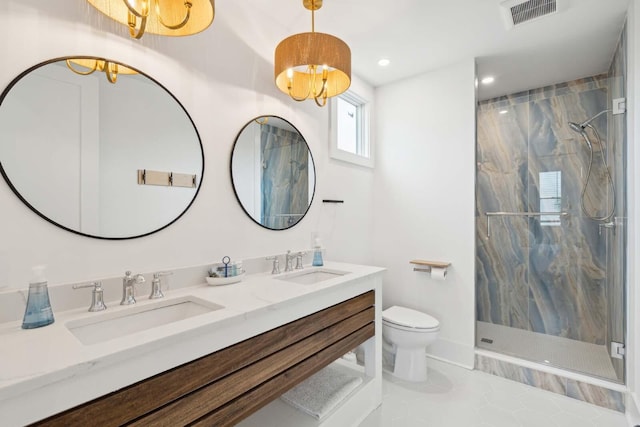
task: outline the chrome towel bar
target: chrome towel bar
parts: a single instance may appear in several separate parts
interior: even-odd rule
[[[485,214],[487,217],[487,238],[491,237],[490,236],[490,221],[491,217],[502,216],[509,216],[528,217],[551,216],[558,216],[565,217],[570,214],[567,212],[502,212],[486,212]]]

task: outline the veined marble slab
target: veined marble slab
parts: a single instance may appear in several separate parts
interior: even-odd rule
[[[580,134],[570,129],[567,122],[582,122],[607,108],[609,97],[609,80],[605,74],[481,102],[478,109],[477,176],[477,243],[476,260],[477,320],[603,345],[613,333],[608,332],[614,304],[606,299],[614,289],[615,280],[607,279],[608,272],[620,257],[612,258],[613,250],[598,226],[598,222],[586,217],[581,208],[581,195],[590,158],[587,145]],[[562,212],[569,213],[556,224],[546,224],[538,217],[495,217],[491,219],[491,236],[487,237],[486,212],[541,212],[541,173],[560,171],[561,186],[558,195]],[[605,171],[594,134],[590,134],[594,149],[594,165],[585,193],[585,208],[594,215],[603,215],[608,209],[614,197],[607,184]],[[610,139],[609,122],[604,114],[592,123],[598,129],[605,147]]]
[[[556,393],[599,406],[621,412],[625,412],[625,396],[622,392],[570,379],[507,362],[482,355],[476,354],[476,368],[484,372]]]

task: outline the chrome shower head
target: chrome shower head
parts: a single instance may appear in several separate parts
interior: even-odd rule
[[[581,125],[574,122],[568,122],[569,125],[571,129],[579,133],[583,133],[584,131],[584,127]]]
[[[581,134],[582,135],[590,150],[592,149],[592,145],[590,140],[588,136],[585,131],[585,126],[589,125],[587,124],[577,124],[574,122],[568,122],[570,128],[575,131]]]

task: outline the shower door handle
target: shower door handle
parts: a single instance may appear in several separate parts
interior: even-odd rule
[[[616,225],[614,222],[610,221],[611,222],[603,223],[599,223],[598,226],[599,235],[601,235],[603,227],[604,228],[611,229],[615,229]]]

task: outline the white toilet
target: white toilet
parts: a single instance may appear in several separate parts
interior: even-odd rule
[[[426,347],[436,340],[439,330],[439,323],[437,319],[425,313],[404,307],[392,306],[382,312],[382,327],[386,350],[395,354],[395,360],[393,368],[393,375],[398,378],[409,381],[416,382],[425,381],[427,377]]]

